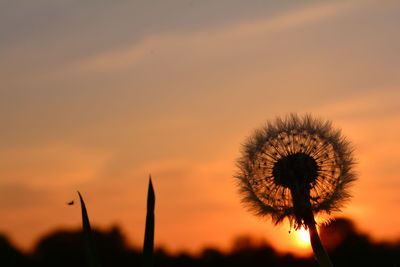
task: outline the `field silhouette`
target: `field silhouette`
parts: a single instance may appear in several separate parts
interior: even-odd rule
[[[223,252],[215,248],[204,248],[199,256],[183,253],[176,255],[169,254],[163,248],[156,248],[154,256],[155,266],[205,266],[209,267],[218,266],[318,266],[317,262],[312,258],[301,258],[291,254],[282,254],[277,252],[274,247],[266,243],[261,244],[253,241],[252,237],[240,237],[235,240],[229,252]],[[352,221],[346,218],[338,218],[330,224],[321,228],[321,238],[327,249],[335,266],[400,266],[400,239],[396,242],[373,242],[369,235],[358,231]],[[52,233],[42,237],[37,243],[31,253],[27,254],[18,251],[8,240],[5,235],[0,235],[0,258],[1,266],[57,266],[61,267],[68,266],[86,266],[83,241],[83,233],[79,230],[74,231],[58,230]],[[94,235],[99,251],[102,266],[142,266],[141,247],[130,247],[126,242],[120,228],[116,226],[106,231],[94,230]]]

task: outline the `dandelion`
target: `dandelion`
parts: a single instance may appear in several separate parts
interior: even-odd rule
[[[321,244],[316,228],[316,223],[314,215],[322,213],[329,214],[333,211],[338,211],[345,201],[351,198],[346,187],[356,179],[352,169],[354,161],[350,144],[342,135],[340,130],[333,129],[330,121],[325,122],[307,115],[300,117],[295,114],[291,114],[284,119],[278,117],[274,123],[268,122],[266,126],[255,131],[243,145],[242,156],[237,162],[239,170],[236,175],[243,201],[256,215],[270,217],[276,225],[287,218],[296,231],[302,227],[309,229],[311,242],[316,258],[322,266],[331,266],[329,259]]]

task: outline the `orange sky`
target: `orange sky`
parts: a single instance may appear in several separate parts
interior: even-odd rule
[[[400,237],[400,171],[398,152],[400,148],[400,40],[399,29],[400,3],[396,1],[171,1],[159,3],[144,1],[121,2],[95,1],[90,2],[41,0],[24,2],[0,1],[0,124],[0,232],[6,232],[18,246],[29,248],[40,235],[60,227],[77,227],[81,224],[78,206],[66,206],[66,202],[77,198],[76,190],[82,191],[93,224],[104,228],[119,223],[131,242],[141,245],[144,227],[147,176],[152,173],[157,196],[156,217],[156,243],[174,251],[185,249],[196,251],[204,245],[212,245],[228,248],[235,235],[248,234],[265,239],[281,250],[295,251],[297,239],[294,234],[288,235],[288,225],[276,227],[248,213],[241,204],[232,178],[241,144],[250,133],[269,119],[292,112],[309,113],[332,120],[355,145],[359,180],[352,188],[354,198],[340,214],[354,219],[361,230],[366,231],[377,239],[392,239]]]

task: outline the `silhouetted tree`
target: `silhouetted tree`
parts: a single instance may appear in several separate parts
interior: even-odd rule
[[[321,236],[323,241],[330,250],[334,265],[339,266],[400,266],[400,243],[374,243],[367,234],[361,233],[357,231],[352,221],[345,218],[338,218],[330,223],[330,224],[321,228]]]
[[[172,267],[190,266],[195,267],[224,267],[249,266],[253,267],[262,266],[278,266],[283,267],[288,266],[305,267],[318,266],[313,258],[300,258],[290,254],[280,254],[268,243],[264,241],[260,242],[247,236],[240,236],[233,243],[230,252],[222,252],[215,248],[206,248],[197,256],[184,253],[173,255],[169,254],[165,249],[159,248],[155,250],[154,257],[155,266]],[[400,242],[394,243],[375,242],[366,234],[358,231],[351,220],[343,218],[338,218],[328,225],[323,226],[320,232],[322,240],[327,248],[335,266],[400,266]],[[55,266],[59,267],[70,266],[86,266],[83,245],[83,236],[81,231],[71,231],[61,230],[49,234],[40,239],[31,255],[23,254],[11,245],[7,238],[0,235],[0,267],[23,267],[27,266],[38,267]],[[102,265],[106,267],[141,266],[141,252],[139,248],[130,248],[127,244],[123,234],[117,226],[105,231],[94,230],[94,235],[100,254]],[[271,240],[272,244],[280,240]]]
[[[86,266],[83,244],[83,233],[80,231],[59,231],[50,234],[41,239],[35,247],[33,255],[35,260],[40,263],[41,266]],[[94,238],[98,247],[101,261],[103,266],[125,266],[126,262],[140,263],[140,258],[139,253],[128,247],[122,234],[118,227],[114,227],[107,231],[103,232],[98,230],[94,230]]]
[[[6,267],[10,266],[29,266],[32,264],[27,257],[20,252],[13,246],[5,235],[0,235],[0,266]]]

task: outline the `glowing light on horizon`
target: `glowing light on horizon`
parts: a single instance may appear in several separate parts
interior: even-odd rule
[[[296,244],[301,247],[304,248],[309,247],[310,245],[310,240],[309,231],[303,228],[301,228],[301,229],[295,232],[296,236]]]

